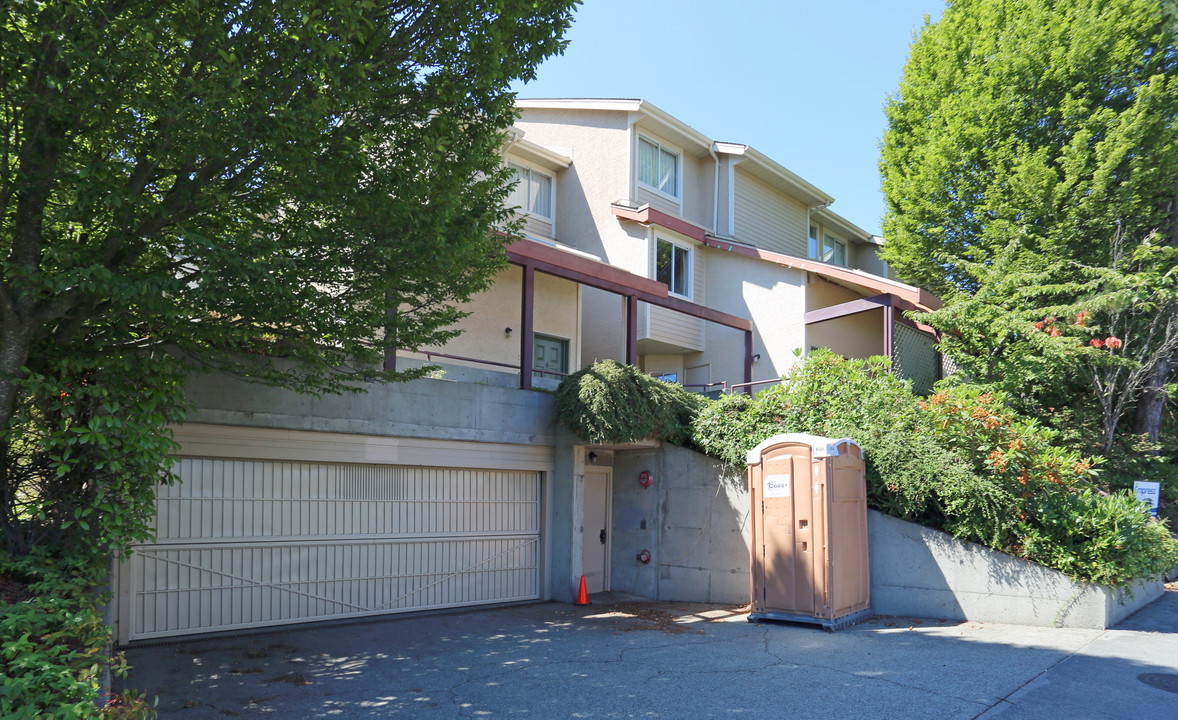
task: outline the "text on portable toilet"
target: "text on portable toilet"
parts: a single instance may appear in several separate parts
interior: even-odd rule
[[[791,497],[791,474],[776,474],[765,476],[763,486],[763,496],[767,498],[774,497]]]

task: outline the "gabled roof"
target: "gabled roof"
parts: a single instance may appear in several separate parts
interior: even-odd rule
[[[783,191],[796,196],[801,196],[811,205],[827,205],[834,202],[834,198],[767,156],[748,145],[728,142],[713,142],[712,147],[716,152],[743,158],[742,167],[758,178]]]

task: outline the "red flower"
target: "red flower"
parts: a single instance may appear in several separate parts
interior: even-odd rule
[[[1050,337],[1060,337],[1061,333],[1056,327],[1052,326],[1049,330]]]
[[[1119,349],[1122,345],[1122,341],[1114,336],[1111,336],[1106,339],[1104,344],[1109,348],[1114,350]]]
[[[1093,339],[1090,341],[1090,345],[1095,348],[1101,348],[1104,344],[1102,340],[1098,339]]]
[[[1034,328],[1037,330],[1042,330],[1044,326],[1044,322],[1043,321],[1039,321],[1039,322],[1034,323]]]

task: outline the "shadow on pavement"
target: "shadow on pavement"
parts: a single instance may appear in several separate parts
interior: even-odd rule
[[[1178,637],[1175,633],[1178,593],[1172,592],[1110,631],[1038,628],[883,617],[833,634],[809,625],[745,622],[747,608],[639,601],[610,597],[584,607],[552,603],[345,624],[322,624],[243,636],[196,640],[127,650],[134,671],[124,684],[158,696],[160,716],[185,719],[266,716],[286,718],[412,717],[417,718],[706,718],[757,714],[765,717],[852,718],[1112,718],[1173,717],[1178,695],[1139,680],[1139,675],[1178,676]]]

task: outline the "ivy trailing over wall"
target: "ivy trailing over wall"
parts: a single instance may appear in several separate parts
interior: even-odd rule
[[[656,438],[676,444],[690,444],[692,420],[707,400],[688,391],[679,385],[652,378],[635,367],[609,360],[596,363],[565,378],[557,389],[555,409],[557,419],[573,433],[592,443],[624,443]]]

